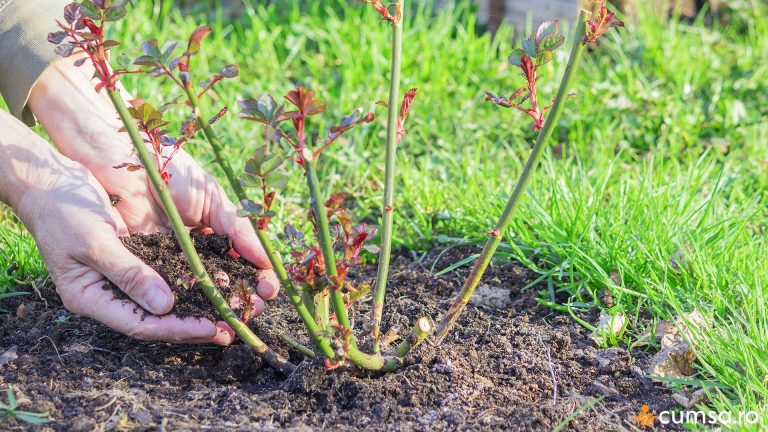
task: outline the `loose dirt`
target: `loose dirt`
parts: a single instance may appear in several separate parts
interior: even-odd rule
[[[266,312],[252,323],[254,329],[271,347],[300,365],[292,377],[281,376],[263,364],[248,347],[238,344],[228,347],[176,345],[136,341],[123,336],[90,319],[67,315],[52,286],[41,289],[41,298],[29,296],[0,301],[0,307],[13,312],[0,315],[0,354],[16,350],[0,368],[0,389],[13,388],[22,410],[50,412],[52,423],[39,427],[60,431],[123,430],[364,430],[550,430],[565,422],[565,430],[591,431],[638,430],[633,418],[645,403],[655,413],[676,406],[669,392],[645,379],[639,371],[647,364],[647,356],[619,348],[597,349],[588,331],[568,317],[541,307],[535,301],[535,288],[521,292],[537,275],[512,264],[492,265],[483,280],[491,300],[469,306],[456,329],[439,348],[426,344],[410,355],[400,371],[382,377],[349,369],[326,372],[319,361],[304,360],[297,351],[287,348],[279,337],[286,334],[308,344],[304,329],[284,295],[269,303]],[[428,272],[437,253],[420,258],[397,258],[390,280],[383,327],[407,330],[419,316],[439,318],[468,271],[464,268],[436,278]],[[134,236],[125,243],[174,285],[185,272],[183,257],[170,236]],[[245,262],[228,256],[230,244],[226,238],[210,236],[195,238],[209,272],[224,270],[233,278],[258,279],[258,272]],[[178,286],[176,311],[184,315],[215,317],[202,293]],[[370,297],[356,304],[351,317],[360,336],[369,321]],[[442,268],[474,252],[460,247],[443,256],[435,268]],[[376,269],[362,266],[351,275],[359,282],[370,282]],[[0,428],[28,430],[28,425],[9,419],[0,420]],[[363,347],[371,341],[361,337]],[[597,398],[603,399],[585,410]],[[597,316],[582,317],[594,321]]]

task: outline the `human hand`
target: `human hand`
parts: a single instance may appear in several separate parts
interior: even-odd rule
[[[119,195],[120,200],[116,207],[131,232],[149,233],[168,230],[168,224],[157,197],[144,171],[131,172],[112,168],[132,159],[133,148],[128,136],[118,131],[122,125],[116,116],[114,108],[106,96],[93,91],[92,74],[87,65],[77,69],[72,65],[73,59],[66,59],[56,63],[43,75],[31,94],[29,105],[62,153],[86,166],[109,194]],[[248,219],[238,217],[237,208],[227,197],[223,189],[195,160],[182,150],[177,154],[167,169],[171,176],[169,189],[186,225],[192,227],[210,227],[218,234],[227,234],[233,242],[235,250],[244,258],[263,270],[257,289],[260,298],[255,298],[254,314],[261,313],[264,307],[263,299],[273,299],[276,295],[279,284],[263,249]],[[129,99],[127,92],[121,88],[124,99]]]
[[[6,113],[0,112],[0,123],[4,131],[0,152],[4,163],[0,164],[1,183],[11,192],[5,199],[13,206],[15,212],[35,238],[57,290],[66,308],[73,313],[93,318],[125,334],[144,340],[161,340],[174,342],[230,344],[233,336],[225,323],[194,319],[181,319],[172,315],[164,315],[173,307],[173,297],[168,286],[156,272],[130,253],[117,237],[128,234],[128,229],[118,213],[110,205],[108,195],[84,166],[56,154],[42,139]],[[108,279],[119,287],[132,301],[116,298],[111,290],[103,289]],[[155,315],[145,316],[141,308]]]

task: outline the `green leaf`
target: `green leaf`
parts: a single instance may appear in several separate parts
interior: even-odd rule
[[[140,66],[149,66],[153,67],[157,66],[158,62],[157,61],[154,57],[146,55],[142,56],[141,56],[134,60],[133,64]]]
[[[246,166],[246,172],[253,174],[258,174],[261,170],[261,166],[267,158],[268,154],[268,147],[265,145],[259,147],[255,149],[252,157],[247,161]]]
[[[559,26],[560,24],[558,20],[551,20],[551,19],[541,23],[538,27],[535,33],[535,37],[536,41],[539,41],[546,37],[550,35],[557,34],[559,31]]]
[[[253,175],[249,173],[246,173],[239,178],[240,184],[245,188],[261,188],[262,186],[261,178],[257,176]]]
[[[99,10],[93,2],[89,0],[84,0],[80,2],[81,10],[82,15],[93,20],[97,20],[101,18]]]
[[[126,14],[126,9],[121,6],[113,6],[106,10],[104,19],[106,22],[110,22],[117,21],[123,18]]]
[[[142,48],[147,55],[154,58],[160,57],[161,53],[158,47],[158,42],[156,39],[154,39],[142,43]]]
[[[11,389],[7,389],[6,394],[7,394],[8,404],[11,408],[12,409],[14,409],[17,405],[17,401],[15,396]]]
[[[274,142],[279,141],[282,137],[281,133],[278,130],[278,129],[270,124],[267,124],[265,130],[265,137],[270,141]]]
[[[267,176],[278,168],[283,162],[282,158],[278,157],[274,155],[269,155],[264,161],[261,166],[259,174],[263,176]]]
[[[131,58],[126,54],[123,53],[116,58],[116,63],[123,69],[128,69],[132,64]]]
[[[145,126],[147,130],[151,130],[161,128],[166,125],[170,123],[161,119],[152,119],[147,122],[146,122]]]
[[[515,66],[519,66],[522,64],[521,57],[514,54],[508,57],[508,61],[511,65]]]
[[[105,40],[102,45],[105,49],[109,49],[115,46],[121,45],[120,44],[120,42],[113,40]]]
[[[241,200],[241,204],[242,208],[238,214],[242,217],[253,215],[260,215],[263,210],[263,206],[249,199],[244,199],[246,200]]]
[[[268,94],[262,94],[256,99],[251,98],[238,102],[238,103],[242,110],[240,117],[249,119],[268,124],[273,122],[282,110],[277,108],[277,104],[272,96]]]
[[[557,49],[562,46],[565,40],[564,36],[556,34],[551,34],[539,40],[537,50],[542,51],[553,51]]]
[[[159,56],[159,60],[162,64],[166,64],[169,60],[179,43],[175,41],[167,41],[163,46],[161,50],[162,54]]]
[[[258,98],[257,103],[257,108],[267,119],[271,120],[274,113],[277,107],[277,105],[274,99],[271,95],[267,94],[263,94]]]
[[[527,53],[529,57],[534,58],[536,57],[536,48],[534,40],[532,36],[527,38],[522,41],[522,49]]]
[[[268,177],[267,176],[266,182],[268,186],[274,189],[281,189],[285,188],[290,180],[290,176],[284,173],[280,172],[275,172]]]
[[[554,54],[550,51],[542,51],[536,59],[538,65],[540,66],[545,64],[552,60]]]
[[[22,411],[15,411],[13,414],[16,418],[27,423],[32,424],[44,424],[49,422],[48,418],[49,414],[48,412],[41,413],[37,413]]]

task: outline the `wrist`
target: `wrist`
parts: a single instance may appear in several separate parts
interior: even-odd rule
[[[30,205],[41,192],[49,191],[58,183],[60,178],[73,175],[73,173],[81,171],[82,167],[56,153],[52,147],[25,125],[5,112],[0,111],[0,129],[3,133],[0,137],[0,201],[8,204],[25,224],[33,222],[34,216],[30,214],[32,206]]]
[[[84,165],[95,174],[103,170],[111,170],[113,166],[130,159],[133,148],[127,136],[114,139],[122,125],[105,91],[98,93],[94,91],[93,68],[88,61],[81,67],[73,66],[78,57],[73,56],[57,62],[46,71],[32,90],[29,101],[30,108],[63,155]]]

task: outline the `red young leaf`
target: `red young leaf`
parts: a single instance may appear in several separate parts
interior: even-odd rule
[[[312,90],[301,87],[288,93],[285,97],[288,102],[297,107],[302,117],[306,117],[323,113],[327,107],[325,105],[321,100],[313,99],[316,93]]]
[[[411,106],[417,92],[417,88],[412,88],[407,91],[405,95],[400,109],[400,113],[398,121],[397,142],[399,143],[404,135],[409,132],[404,128],[404,124],[409,112]]]
[[[206,26],[201,26],[194,30],[190,37],[188,45],[187,52],[190,55],[194,55],[198,53],[200,49],[201,42],[211,33],[211,29]]]
[[[339,192],[332,195],[327,199],[325,203],[325,207],[329,209],[337,209],[341,207],[341,206],[347,198],[349,194],[345,192]]]
[[[612,28],[617,27],[624,27],[624,23],[622,21],[615,19],[616,14],[613,12],[608,10],[605,3],[605,0],[593,0],[599,6],[598,8],[597,19],[591,19],[587,21],[587,33],[584,38],[584,43],[591,43],[595,42]]]

